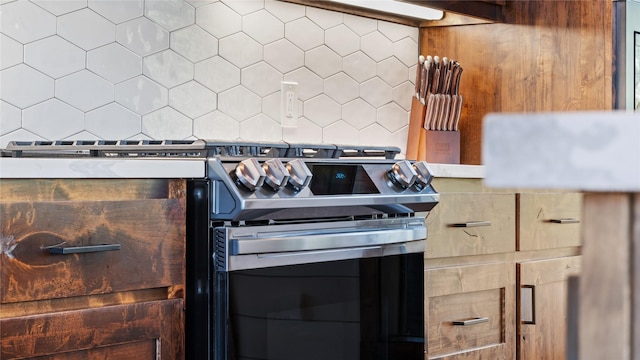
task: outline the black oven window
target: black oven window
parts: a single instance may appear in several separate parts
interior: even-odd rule
[[[424,360],[423,253],[370,258],[229,272],[229,359],[296,360],[398,360]]]

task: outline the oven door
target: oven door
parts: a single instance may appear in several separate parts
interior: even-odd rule
[[[424,359],[424,272],[423,259],[426,234],[424,218],[401,218],[341,222],[216,228],[214,324],[214,351],[216,360],[255,359],[283,360],[314,359],[350,360],[363,359]]]

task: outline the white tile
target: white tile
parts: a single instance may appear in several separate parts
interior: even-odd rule
[[[115,25],[87,7],[86,9],[77,11],[58,17],[57,27],[57,31],[59,35],[74,44],[86,50],[89,50],[107,44],[115,40]]]
[[[360,97],[376,108],[378,108],[392,101],[392,88],[382,80],[378,77],[376,77],[366,81],[360,85]]]
[[[361,139],[360,143],[364,144],[362,139],[366,139],[366,144],[374,146],[395,146],[401,149],[401,152],[404,153],[406,148],[406,142],[408,134],[407,127],[404,128],[396,132],[390,132],[378,123],[369,126],[359,132],[360,138]]]
[[[146,1],[144,15],[170,32],[195,23],[195,8],[182,0],[164,0],[160,1]]]
[[[80,131],[82,132],[75,133],[60,140],[97,140],[101,139],[94,134],[93,134],[87,131]]]
[[[196,118],[216,109],[217,105],[217,95],[212,91],[200,84],[194,81],[191,81],[169,90],[169,105],[180,112],[191,118]]]
[[[165,107],[145,115],[142,118],[142,132],[147,135],[155,139],[184,139],[192,135],[193,129],[193,121],[181,113],[170,107]]]
[[[196,9],[196,24],[219,39],[237,32],[241,30],[241,16],[225,4],[221,2],[217,2],[200,7]]]
[[[359,144],[359,135],[357,130],[353,127],[347,123],[343,121],[338,121],[322,129],[324,143],[343,144],[348,145],[355,144]]]
[[[214,56],[218,54],[218,41],[215,37],[196,25],[192,25],[179,30],[171,32],[170,37],[170,48],[194,63]]]
[[[417,39],[418,27],[414,27],[390,22],[382,21],[378,21],[378,30],[384,35],[392,41],[396,42],[404,38]]]
[[[241,121],[257,115],[261,112],[261,98],[242,86],[237,86],[218,94],[218,109],[228,115],[232,118]]]
[[[394,103],[389,103],[377,109],[377,123],[381,124],[385,128],[391,132],[397,131],[403,127],[408,125],[409,117],[409,113],[398,105]]]
[[[258,62],[262,59],[263,53],[263,49],[262,45],[244,33],[237,33],[221,39],[219,40],[219,54],[233,64],[240,68],[242,68]]]
[[[87,7],[87,0],[31,0],[31,1],[53,14],[58,16]]]
[[[307,100],[320,94],[324,91],[324,80],[304,66],[284,75],[284,81],[298,82],[298,96],[302,101]]]
[[[376,31],[363,36],[361,39],[361,50],[370,57],[377,62],[381,61],[393,55],[393,43],[387,38],[379,32]]]
[[[305,18],[301,18],[285,24],[285,38],[302,50],[309,50],[324,44],[324,33],[323,29],[306,17]]]
[[[282,128],[282,133],[283,141],[287,142],[296,143],[302,143],[317,144],[322,143],[322,128],[321,128],[306,118],[302,117],[298,119],[298,127],[286,127]]]
[[[21,128],[22,124],[22,111],[18,108],[10,104],[0,100],[0,135],[3,135]]]
[[[116,43],[112,43],[87,52],[87,69],[88,69],[115,84],[142,74],[142,58],[120,44]]]
[[[112,139],[117,140],[122,139],[126,139],[141,132],[141,116],[131,111],[116,103],[110,103],[85,114],[85,129],[95,135],[103,139]]]
[[[408,80],[409,78],[409,70],[407,66],[394,57],[390,57],[384,60],[383,60],[377,64],[377,75],[387,83],[393,87],[398,85]]]
[[[341,24],[325,31],[325,39],[326,45],[341,56],[346,56],[359,50],[360,46],[360,37],[353,31],[343,24]]]
[[[362,99],[358,98],[342,106],[342,119],[356,129],[360,130],[376,122],[376,109]]]
[[[318,24],[322,29],[328,29],[342,23],[344,18],[341,12],[327,10],[319,8],[311,7],[306,7],[306,16],[311,19],[314,23]]]
[[[83,70],[56,80],[55,85],[55,91],[56,97],[77,108],[86,112],[107,104],[114,100],[114,86],[109,82],[87,70]]]
[[[326,78],[342,70],[342,58],[332,50],[325,45],[323,45],[305,53],[305,65],[311,70],[323,78]]]
[[[148,56],[143,59],[143,74],[164,86],[170,88],[187,82],[194,79],[194,67],[193,63],[171,50],[166,50],[161,52]]]
[[[3,34],[0,34],[0,44],[1,48],[0,55],[0,70],[19,64],[23,61],[23,45],[16,41]]]
[[[84,113],[57,99],[51,99],[23,110],[23,128],[50,140],[62,139],[66,137],[84,130]]]
[[[116,29],[116,38],[117,42],[139,55],[144,56],[169,48],[169,33],[163,28],[144,17],[141,17],[119,24]]]
[[[377,30],[377,20],[360,16],[345,14],[344,17],[344,24],[356,33],[361,36],[368,34]]]
[[[52,35],[56,34],[56,17],[52,14],[32,3],[27,1],[17,1],[12,3],[3,4],[0,10],[0,32],[24,44]]]
[[[193,121],[194,125],[194,129],[193,133],[197,138],[217,140],[237,140],[240,136],[239,126],[240,124],[238,121],[219,111],[214,111],[198,118]]]
[[[278,122],[280,118],[281,96],[281,92],[279,91],[269,95],[262,98],[262,113],[268,116]],[[299,114],[302,112],[298,112]]]
[[[417,64],[419,53],[418,46],[418,42],[410,38],[405,38],[394,43],[394,56],[396,57],[406,65],[408,66],[412,66]]]
[[[282,129],[279,123],[263,114],[260,114],[249,119],[245,120],[240,123],[240,134],[242,139],[249,141],[255,141],[278,142],[282,140]]]
[[[281,39],[264,47],[264,60],[282,73],[286,73],[301,67],[304,66],[304,52],[289,41],[285,39]]]
[[[115,98],[116,102],[133,111],[138,114],[143,115],[168,105],[168,90],[157,83],[144,76],[140,76],[125,81],[116,85],[115,90]]]
[[[222,0],[225,4],[241,15],[246,15],[260,10],[264,8],[264,0]]]
[[[392,89],[392,100],[401,107],[407,111],[410,111],[412,99],[415,93],[415,87],[413,83],[407,81],[397,86]]]
[[[305,16],[305,6],[302,5],[284,2],[280,0],[265,0],[265,9],[282,21],[285,22],[289,22],[294,20]]]
[[[283,77],[281,73],[265,62],[260,62],[245,68],[241,72],[241,84],[261,97],[271,94],[280,90],[281,86],[281,82]]]
[[[186,2],[190,4],[194,7],[197,8],[202,6],[207,5],[213,2],[220,1],[218,0],[185,0]]]
[[[40,72],[24,64],[20,64],[13,67],[0,71],[0,98],[13,105],[23,109],[34,104],[41,102],[54,96],[54,80]]]
[[[363,82],[372,78],[376,76],[376,62],[368,56],[359,50],[358,52],[354,53],[343,58],[343,66],[344,72],[359,82]]]
[[[303,116],[305,117],[320,127],[324,127],[340,119],[341,117],[341,106],[335,101],[324,94],[323,94],[304,102],[303,107]]]
[[[359,97],[359,84],[354,80],[343,72],[340,72],[325,79],[324,84],[324,90],[327,95],[340,104],[344,104]]]
[[[28,44],[24,46],[24,62],[38,70],[54,78],[59,78],[85,68],[86,60],[86,52],[82,49],[58,36],[51,36]]]
[[[144,0],[88,0],[88,7],[109,20],[116,24],[119,24],[133,19],[143,15],[144,4]]]
[[[240,84],[240,69],[218,55],[195,64],[195,68],[194,79],[213,91],[218,93]]]
[[[263,9],[243,17],[242,22],[242,31],[263,45],[273,42],[284,37],[284,23],[266,10]]]

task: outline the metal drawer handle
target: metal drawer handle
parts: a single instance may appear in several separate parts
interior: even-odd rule
[[[50,254],[69,254],[82,253],[101,252],[117,250],[121,249],[121,244],[103,244],[101,245],[94,245],[74,247],[52,247],[48,248]]]
[[[463,320],[453,321],[453,325],[460,326],[469,326],[487,322],[490,320],[486,317],[479,317],[475,318],[467,319]]]
[[[469,221],[471,222],[458,223],[454,223],[449,226],[453,227],[476,227],[487,226],[491,226],[491,222],[489,221]]]
[[[580,220],[575,218],[560,218],[558,219],[551,219],[548,221],[552,223],[563,224],[573,224],[580,223]]]

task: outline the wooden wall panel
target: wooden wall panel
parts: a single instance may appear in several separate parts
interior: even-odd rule
[[[465,102],[460,124],[461,138],[461,164],[481,164],[482,117],[490,112],[526,112],[592,110],[612,110],[612,5],[610,1],[508,1],[504,7],[505,23],[421,28],[420,53],[443,56],[458,60],[464,68],[460,90]]]

